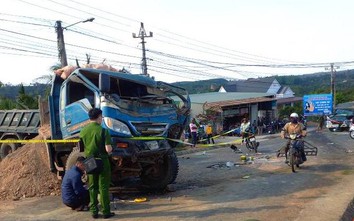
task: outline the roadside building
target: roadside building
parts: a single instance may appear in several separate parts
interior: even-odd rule
[[[247,117],[252,122],[258,118],[260,112],[273,112],[276,107],[276,102],[275,95],[264,93],[247,93],[231,92],[229,93],[215,92],[208,93],[192,94],[190,95],[191,103],[191,118],[199,118],[203,115],[206,121],[211,121],[215,124],[216,128],[220,128],[223,130],[227,130],[240,122],[242,118]]]
[[[277,110],[284,108],[286,106],[292,106],[296,103],[302,102],[302,97],[295,97],[295,93],[291,89],[291,88],[287,86],[282,86],[273,76],[268,78],[252,78],[245,80],[231,81],[226,85],[220,87],[219,92],[241,92],[245,93],[248,92],[259,93],[263,93],[271,95],[274,95],[276,102],[276,108],[272,108],[271,111],[265,110],[260,109],[258,113],[258,117],[264,118],[268,121],[272,119],[277,118],[278,115]]]

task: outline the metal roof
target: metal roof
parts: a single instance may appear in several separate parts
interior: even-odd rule
[[[294,102],[302,102],[303,100],[303,98],[301,97],[287,97],[285,98],[277,98],[277,104],[284,104]]]
[[[273,95],[271,95],[267,93],[253,93],[231,92],[226,92],[228,93],[220,92],[210,92],[212,93],[191,94],[190,97],[192,103],[207,104],[205,105],[209,107],[216,106],[222,107],[243,104],[262,102],[276,100]]]
[[[350,101],[352,102],[341,103],[336,106],[337,109],[354,109],[354,101]]]
[[[269,89],[274,81],[277,80],[273,77],[269,77],[271,78],[261,78],[263,79],[250,78],[246,80],[230,81],[227,85],[223,85],[224,89],[228,92],[239,92],[248,93],[252,92],[261,93],[266,93]]]

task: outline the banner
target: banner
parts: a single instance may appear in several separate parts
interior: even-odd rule
[[[308,116],[323,115],[328,115],[332,114],[332,94],[316,94],[312,95],[304,95],[303,100],[303,104],[304,116]]]

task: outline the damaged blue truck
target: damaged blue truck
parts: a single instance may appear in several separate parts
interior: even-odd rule
[[[113,152],[110,159],[112,171],[112,184],[119,185],[122,180],[130,177],[136,177],[140,179],[143,186],[154,189],[161,189],[174,182],[178,174],[179,164],[174,149],[178,143],[174,141],[180,139],[182,133],[188,123],[191,105],[187,90],[183,89],[164,82],[160,82],[144,75],[138,75],[125,72],[115,72],[96,69],[78,68],[65,79],[57,75],[53,75],[51,91],[48,100],[48,107],[50,130],[50,136],[47,140],[71,140],[78,139],[80,130],[89,123],[88,112],[93,107],[101,109],[104,117],[102,125],[111,134],[113,145]],[[73,165],[78,157],[83,155],[83,149],[75,142],[46,142],[50,169],[60,177]]]

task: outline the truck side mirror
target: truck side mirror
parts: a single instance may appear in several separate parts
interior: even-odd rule
[[[106,74],[100,73],[99,78],[99,88],[101,92],[105,93],[109,93],[110,89],[110,76]]]

